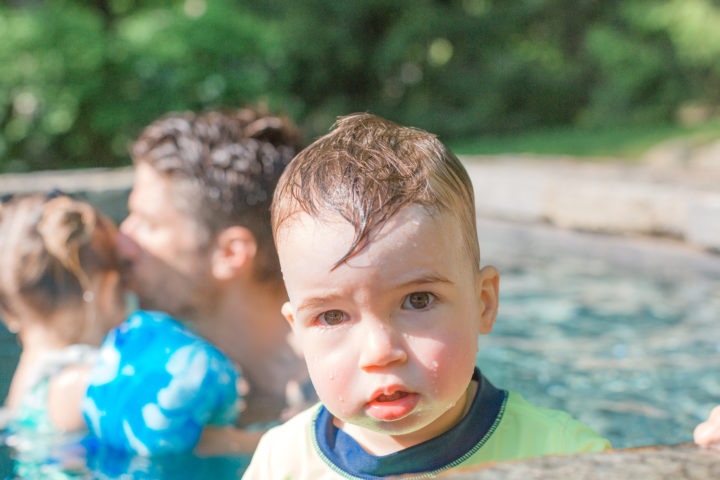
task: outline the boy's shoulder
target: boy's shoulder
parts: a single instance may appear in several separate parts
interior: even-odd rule
[[[527,458],[552,454],[564,454],[601,451],[610,448],[609,442],[587,426],[563,411],[541,407],[528,402],[517,392],[509,392],[496,429],[479,452],[479,457],[473,462],[494,461],[517,458]]]
[[[326,465],[317,454],[313,444],[313,438],[312,431],[315,420],[323,404],[317,403],[296,415],[284,423],[268,430],[262,437],[242,480],[257,479],[288,478],[295,478],[299,475],[304,478],[321,478],[320,472],[326,469]],[[299,474],[314,471],[317,475],[309,476]]]

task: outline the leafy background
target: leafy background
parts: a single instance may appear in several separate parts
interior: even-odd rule
[[[568,126],[587,128],[669,124],[677,121],[679,111],[692,111],[704,118],[713,115],[720,100],[720,2],[713,0],[314,0],[156,0],[148,3],[136,0],[14,0],[0,3],[0,172],[128,164],[127,146],[145,124],[169,110],[233,107],[248,103],[262,103],[286,113],[302,126],[308,141],[327,130],[338,115],[367,110],[438,134],[450,141]]]

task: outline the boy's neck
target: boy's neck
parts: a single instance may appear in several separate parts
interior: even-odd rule
[[[479,385],[477,381],[473,379],[466,390],[457,403],[429,425],[417,431],[402,435],[390,435],[373,431],[355,424],[346,423],[335,417],[333,421],[334,425],[349,435],[364,449],[369,453],[376,456],[383,456],[398,452],[419,444],[441,435],[457,425],[468,412]]]

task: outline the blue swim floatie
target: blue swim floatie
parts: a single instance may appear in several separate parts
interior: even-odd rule
[[[87,394],[83,404],[83,413],[91,432],[102,445],[143,455],[189,451],[194,448],[205,425],[221,426],[234,425],[237,419],[239,401],[236,384],[239,375],[229,359],[219,350],[168,315],[160,312],[138,311],[107,335],[101,348],[99,360],[92,370]]]

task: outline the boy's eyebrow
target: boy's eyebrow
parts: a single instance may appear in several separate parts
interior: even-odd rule
[[[310,310],[322,305],[328,302],[336,300],[343,298],[343,295],[337,294],[328,294],[330,295],[323,296],[313,297],[306,299],[298,306],[297,311]]]
[[[391,287],[392,290],[403,289],[415,285],[420,285],[438,283],[452,284],[452,281],[443,276],[435,274],[426,274],[398,284]],[[298,306],[297,311],[311,310],[326,303],[345,298],[344,295],[337,293],[332,293],[324,296],[313,297],[306,299]]]
[[[431,274],[425,274],[402,283],[398,284],[393,288],[401,288],[416,285],[436,283],[443,283],[452,284],[453,282],[447,278],[443,276],[438,274],[433,273]]]

